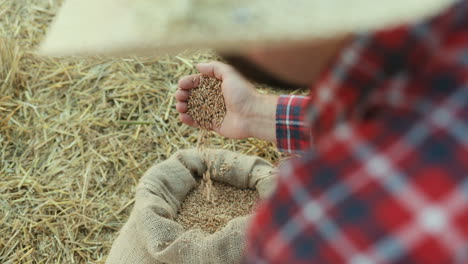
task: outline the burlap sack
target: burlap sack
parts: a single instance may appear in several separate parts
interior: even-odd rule
[[[207,169],[205,159],[214,162],[210,165],[219,170],[222,164],[231,164],[232,168],[223,174],[212,175],[213,180],[225,183],[240,188],[248,188],[257,189],[261,198],[265,198],[274,188],[273,168],[271,164],[259,158],[240,154],[224,150],[207,150],[206,157],[196,150],[185,150],[178,152],[167,160],[150,168],[142,178],[137,188],[135,205],[128,221],[122,229],[112,248],[106,263],[111,264],[119,264],[192,263],[239,263],[243,255],[245,232],[249,217],[245,216],[233,219],[221,230],[213,234],[208,234],[198,230],[186,230],[174,220],[187,194],[196,183],[194,176],[200,177]]]

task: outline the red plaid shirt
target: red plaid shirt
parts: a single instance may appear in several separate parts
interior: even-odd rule
[[[349,263],[356,264],[379,263],[468,263],[468,1],[460,1],[451,9],[439,16],[420,24],[369,34],[358,35],[353,43],[342,52],[334,66],[326,72],[312,89],[310,97],[281,97],[277,109],[277,126],[278,148],[291,152],[302,151],[303,155],[282,165],[277,187],[273,195],[261,204],[249,229],[246,263]]]

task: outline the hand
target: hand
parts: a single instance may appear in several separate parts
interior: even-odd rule
[[[214,77],[222,81],[221,86],[226,105],[226,115],[220,127],[214,127],[213,130],[223,136],[235,139],[241,139],[249,137],[255,137],[273,142],[276,140],[275,131],[275,117],[277,97],[269,95],[262,95],[257,92],[253,86],[231,67],[220,62],[197,64],[197,68],[201,74],[186,76],[180,79],[179,84],[179,89],[175,95],[177,102],[176,107],[182,122],[190,126],[196,127],[197,125],[191,116],[187,114],[188,107],[187,102],[189,95],[190,89],[197,87],[199,80],[199,76],[202,74]]]

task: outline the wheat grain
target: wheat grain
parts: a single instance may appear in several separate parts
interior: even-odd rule
[[[204,192],[206,200],[211,201],[213,200],[212,191],[211,172],[211,161],[206,158],[204,147],[207,143],[208,130],[212,130],[215,127],[220,127],[226,114],[226,108],[221,86],[222,82],[216,78],[204,75],[199,76],[199,85],[190,91],[190,95],[187,102],[188,104],[188,114],[194,119],[201,129],[197,144],[197,148],[199,149],[203,156],[208,168],[206,172],[203,174],[204,186]]]
[[[204,75],[200,76],[199,85],[191,90],[187,103],[188,103],[188,109],[187,113],[191,116],[202,129],[211,130],[215,127],[220,127],[226,114],[226,108],[224,98],[222,94],[221,81],[213,77]]]
[[[256,202],[259,199],[257,190],[244,189],[240,189],[221,183],[213,181],[213,191],[215,195],[214,202],[216,202],[216,207],[211,203],[206,202],[204,195],[205,188],[199,180],[197,185],[188,195],[184,201],[177,217],[176,222],[182,225],[186,230],[195,229],[200,229],[207,232],[213,233],[223,228],[227,222],[237,217],[250,214],[254,209]]]

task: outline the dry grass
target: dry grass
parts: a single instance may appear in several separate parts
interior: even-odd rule
[[[194,73],[195,62],[212,60],[213,55],[206,52],[195,55],[181,55],[158,60],[149,58],[106,59],[102,58],[82,59],[52,59],[38,58],[29,51],[40,41],[60,2],[56,0],[0,0],[0,263],[103,263],[117,232],[126,220],[132,206],[135,186],[145,170],[155,162],[163,160],[179,149],[194,147],[197,139],[196,131],[178,122],[173,96],[177,81],[181,76]],[[254,155],[258,155],[274,161],[277,157],[274,147],[267,143],[254,140],[236,141],[214,136],[210,141],[213,146]]]

